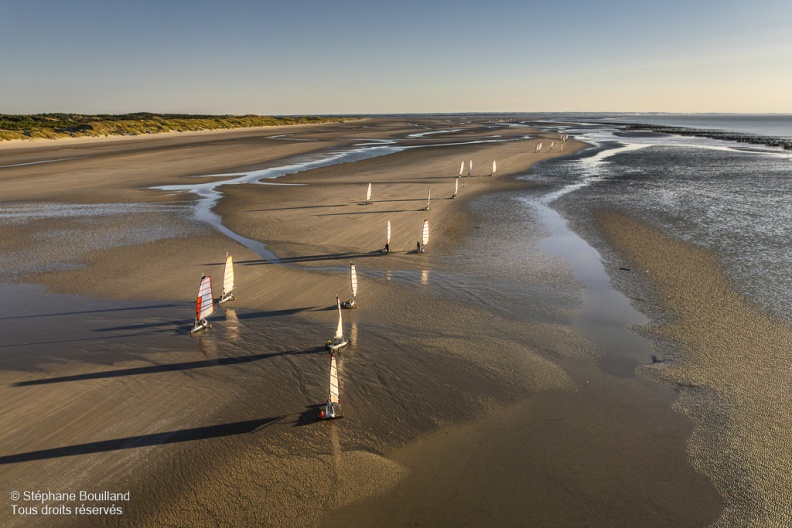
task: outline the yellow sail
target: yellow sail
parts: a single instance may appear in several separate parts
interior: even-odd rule
[[[234,278],[234,269],[233,258],[231,255],[227,255],[225,266],[224,275],[224,279],[222,296],[224,297],[228,295],[233,291],[235,287]]]

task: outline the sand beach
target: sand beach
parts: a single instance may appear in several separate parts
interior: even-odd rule
[[[558,133],[488,118],[393,117],[334,124],[62,143],[6,144],[0,150],[2,291],[8,301],[0,311],[0,509],[3,526],[686,526],[738,526],[766,494],[788,491],[788,475],[771,478],[775,492],[746,469],[752,492],[730,491],[735,478],[707,453],[691,452],[690,436],[709,434],[680,393],[679,379],[698,384],[695,356],[671,377],[648,365],[664,339],[697,349],[712,320],[684,321],[717,305],[735,306],[734,327],[761,324],[758,334],[775,336],[768,347],[780,354],[790,330],[743,307],[716,278],[662,276],[657,256],[692,253],[615,211],[603,211],[595,227],[624,260],[650,272],[658,300],[679,319],[652,336],[597,313],[579,277],[567,262],[536,247],[549,234],[539,218],[514,219],[508,200],[536,183],[515,179],[536,164],[586,147],[573,139],[561,145]],[[130,492],[119,515],[16,514],[11,506],[42,507],[40,503],[7,500],[11,491]],[[353,345],[339,353],[343,420],[317,424],[317,408],[326,401],[329,358],[323,346],[335,329],[335,297],[349,298],[349,262],[356,264],[360,280],[359,308],[342,314]],[[236,261],[237,300],[217,310],[211,330],[190,336],[196,293],[202,273],[214,277],[216,297],[227,251]],[[271,180],[236,182],[240,175],[303,164],[308,169]],[[724,374],[715,379],[740,399],[747,381]],[[432,228],[427,254],[414,253],[425,218]],[[741,405],[745,430],[757,429],[755,414]],[[391,253],[381,254],[388,219],[392,226]],[[718,268],[716,260],[699,255],[702,274]],[[747,447],[729,460],[749,461],[756,451]],[[214,217],[195,217],[201,199]],[[450,199],[462,163],[458,198]],[[194,192],[152,188],[189,185]],[[335,156],[350,156],[345,163],[323,162]],[[731,347],[727,331],[717,351]],[[373,204],[363,203],[370,182]],[[60,502],[74,510],[81,501]]]

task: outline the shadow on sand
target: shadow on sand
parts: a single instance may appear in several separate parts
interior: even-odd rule
[[[206,426],[167,432],[80,444],[11,455],[0,456],[0,465],[73,456],[126,449],[161,445],[252,433],[282,420],[285,416],[275,416],[277,417],[236,422],[218,425]]]
[[[314,404],[312,405],[306,406],[306,410],[301,413],[293,425],[295,427],[300,427],[314,424],[318,422],[318,416],[320,408],[324,407],[326,404]]]
[[[366,258],[386,255],[379,248],[370,252],[363,253],[359,252],[355,253],[341,253],[318,255],[309,255],[294,257],[290,257],[280,258],[277,263],[264,259],[238,261],[237,264],[251,265],[268,264],[283,264],[307,262],[321,261],[342,260]]]
[[[176,371],[180,371],[219,366],[233,365],[249,363],[286,355],[314,354],[318,352],[325,352],[324,347],[316,347],[311,349],[296,351],[286,351],[235,357],[216,358],[205,360],[157,365],[88,373],[51,378],[16,382],[12,387],[22,387],[66,382],[131,376]]]
[[[134,330],[149,330],[159,328],[158,332],[160,332],[175,328],[184,327],[187,323],[183,320],[172,320],[170,321],[166,321],[147,323],[143,323],[131,325],[95,329],[94,332],[108,332]]]
[[[148,310],[160,308],[183,307],[184,303],[176,304],[170,303],[172,304],[164,304],[117,308],[91,310],[68,312],[27,315],[14,316],[8,317],[0,317],[0,320],[24,319],[28,318],[49,317],[55,316],[76,315],[80,315],[96,313],[103,313],[136,310]]]
[[[401,209],[399,210],[377,210],[361,211],[351,212],[329,213],[311,215],[316,217],[337,216],[362,215],[373,214],[392,214],[410,212],[414,210],[410,209]]]

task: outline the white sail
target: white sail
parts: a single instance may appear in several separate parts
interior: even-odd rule
[[[340,396],[339,384],[336,359],[334,355],[331,355],[330,382],[329,398],[329,402],[338,404]]]
[[[455,197],[458,193],[459,179],[455,179],[455,186],[454,195]]]
[[[424,222],[422,234],[422,243],[424,246],[428,244],[429,238],[429,220],[425,218]]]
[[[389,244],[390,244],[391,238],[391,223],[389,218],[387,221],[387,234],[386,243]]]
[[[211,279],[210,275],[202,277],[199,289],[196,306],[196,317],[198,320],[202,320],[214,313],[214,306],[212,292]]]
[[[549,148],[550,151],[553,151],[554,147],[554,141],[551,141]]]
[[[235,280],[234,272],[233,257],[227,254],[224,272],[224,279],[222,295],[224,297],[230,294],[234,290],[235,286]]]
[[[358,287],[358,282],[356,272],[356,268],[354,264],[350,263],[350,273],[351,285],[352,295],[353,299],[356,298]]]
[[[429,187],[428,192],[427,207],[426,205],[427,210],[429,209],[431,198],[431,187]]]
[[[497,161],[493,160],[492,169],[492,174],[494,175],[497,169],[496,162]]]
[[[472,160],[469,161],[468,176],[471,176],[472,172]]]
[[[343,339],[343,329],[341,309],[340,303],[340,299],[337,297],[338,320],[338,324],[335,336],[334,337],[338,339]]]
[[[371,183],[368,183],[367,191],[366,196],[366,202],[370,202],[371,200],[372,191],[372,187]]]
[[[464,169],[464,161],[462,161],[461,164],[459,174],[459,176],[462,176]]]

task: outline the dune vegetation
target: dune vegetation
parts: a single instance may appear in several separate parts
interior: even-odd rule
[[[52,114],[14,115],[0,114],[0,140],[27,139],[41,138],[52,139],[67,137],[95,137],[119,135],[123,136],[160,133],[240,128],[245,127],[259,127],[344,121],[349,118],[339,117],[315,117],[309,116],[279,117],[252,115],[201,115],[179,114],[158,114],[142,112],[122,115],[91,115],[56,113]]]

